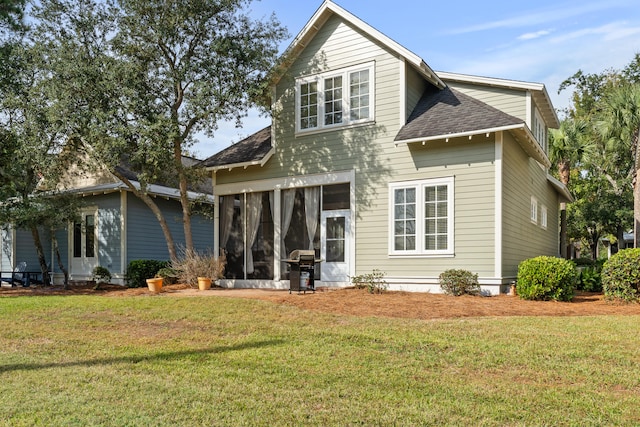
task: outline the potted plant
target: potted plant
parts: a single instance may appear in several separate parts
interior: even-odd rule
[[[107,268],[102,266],[96,266],[92,271],[92,281],[96,284],[94,288],[96,290],[98,290],[101,284],[106,284],[110,283],[112,277],[111,274]]]

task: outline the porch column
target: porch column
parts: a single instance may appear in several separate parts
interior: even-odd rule
[[[274,233],[274,282],[279,282],[281,277],[281,203],[281,189],[279,186],[274,189],[274,205],[273,209]]]

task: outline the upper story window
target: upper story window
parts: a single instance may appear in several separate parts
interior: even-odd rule
[[[298,79],[296,83],[296,131],[301,132],[326,129],[333,127],[366,122],[374,119],[373,115],[374,107],[373,103],[374,83],[374,63],[370,63],[363,65],[351,67],[314,76]]]
[[[536,107],[535,111],[533,131],[536,138],[539,144],[546,153],[547,150],[547,132],[545,123],[538,109]]]

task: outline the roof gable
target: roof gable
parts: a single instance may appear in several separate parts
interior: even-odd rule
[[[325,0],[312,17],[294,39],[281,58],[280,65],[275,73],[274,84],[278,82],[279,78],[283,75],[331,16],[336,15],[348,22],[352,25],[404,59],[407,63],[415,68],[419,72],[432,84],[441,88],[447,86],[430,67],[418,56],[347,11],[329,0]]]
[[[559,119],[553,106],[551,100],[544,84],[504,79],[476,76],[455,73],[441,72],[437,74],[445,81],[451,81],[474,84],[484,86],[499,87],[531,92],[534,101],[540,110],[548,127],[555,128],[559,128]]]

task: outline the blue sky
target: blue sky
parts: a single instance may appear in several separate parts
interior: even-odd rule
[[[597,73],[609,68],[620,69],[630,62],[635,54],[640,52],[640,6],[637,0],[589,0],[577,1],[539,0],[535,2],[501,1],[484,2],[461,0],[450,0],[442,2],[424,1],[336,0],[337,4],[419,56],[435,70],[500,78],[544,83],[556,108],[565,108],[569,102],[570,92],[557,93],[560,83],[580,69],[588,73]],[[306,0],[295,2],[288,0],[263,0],[250,4],[251,14],[259,19],[274,13],[291,35],[280,47],[282,52],[321,5],[321,0]],[[222,123],[213,140],[203,137],[193,150],[198,157],[205,158],[267,125],[270,121],[253,113],[243,122],[243,128],[237,129],[231,123]]]

